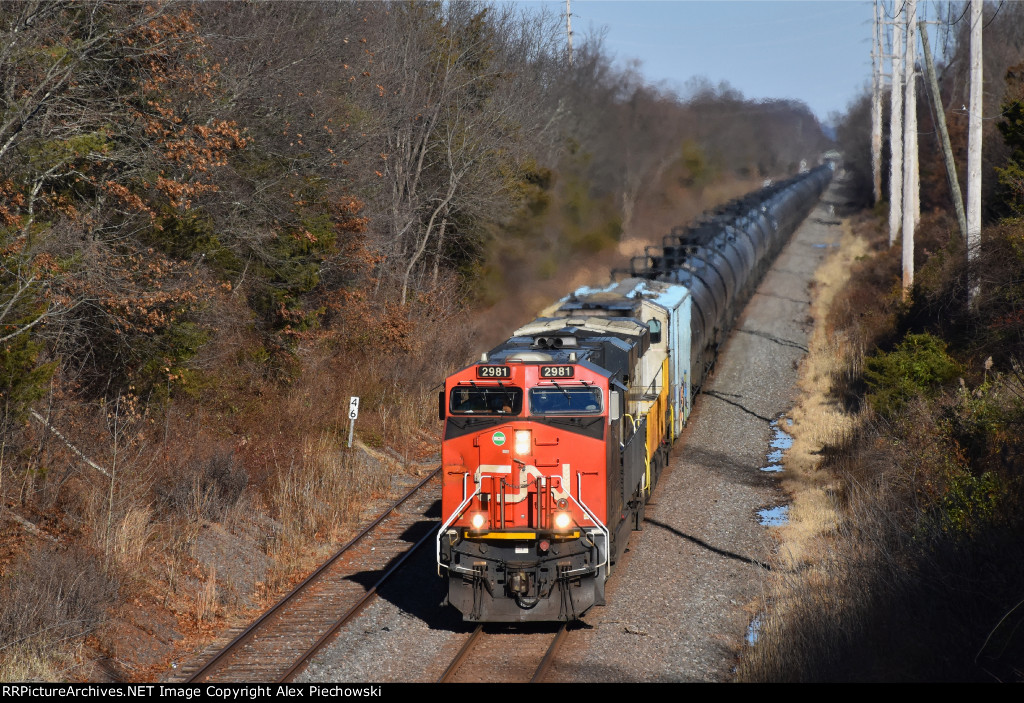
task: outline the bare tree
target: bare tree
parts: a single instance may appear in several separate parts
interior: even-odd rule
[[[535,37],[510,9],[464,2],[443,4],[385,5],[374,17],[378,31],[373,38],[376,82],[380,98],[373,110],[379,124],[381,189],[378,200],[389,262],[401,283],[400,301],[405,304],[416,270],[422,267],[429,247],[439,252],[453,237],[470,236],[478,220],[500,218],[516,203],[514,188],[520,163],[543,138],[546,116],[533,67],[528,63],[530,50],[545,37]]]

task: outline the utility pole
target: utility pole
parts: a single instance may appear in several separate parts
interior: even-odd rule
[[[920,159],[917,99],[917,77],[922,73],[917,65],[918,51],[918,46],[916,28],[916,18],[917,0],[915,0],[915,14],[908,18],[908,33],[913,29],[914,37],[912,44],[912,64],[913,70],[912,74],[913,92],[913,152],[913,212],[915,228],[920,225],[921,217]],[[927,5],[925,3],[924,8],[926,14]],[[915,25],[912,29],[911,24]]]
[[[902,121],[903,111],[902,68],[901,64],[902,44],[902,29],[898,21],[893,21],[890,109],[890,201],[889,224],[889,247],[894,245],[899,231],[902,212],[903,161],[903,128]]]
[[[971,0],[970,71],[970,94],[968,136],[968,172],[967,195],[967,247],[969,284],[968,303],[970,308],[975,308],[977,297],[980,292],[977,268],[977,260],[980,253],[981,241],[981,166],[982,144],[982,82],[983,78],[982,57],[982,34],[983,0]]]
[[[967,240],[967,225],[963,200],[945,118],[944,111],[936,75],[925,21],[917,23],[921,33],[926,68],[939,130],[948,182],[962,239]]]
[[[913,284],[914,267],[915,202],[919,194],[915,181],[915,173],[918,160],[916,138],[917,125],[916,114],[916,95],[915,62],[916,37],[914,19],[916,8],[916,0],[907,0],[905,7],[906,36],[905,59],[905,97],[904,104],[906,115],[904,123],[904,202],[902,222],[902,237],[903,299],[906,300]]]
[[[571,69],[573,65],[573,49],[571,23],[571,13],[570,0],[566,0],[566,26],[568,50],[568,64]]]
[[[874,0],[874,23],[872,60],[873,72],[871,117],[871,139],[873,188],[874,202],[878,203],[882,199],[881,181],[882,105],[881,65],[882,61],[881,26],[881,9],[879,0]]]

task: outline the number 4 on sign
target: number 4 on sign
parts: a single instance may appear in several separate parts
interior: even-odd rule
[[[348,448],[352,447],[354,427],[354,423],[358,416],[359,398],[354,396],[350,398],[349,412],[348,416],[350,421],[348,439]]]

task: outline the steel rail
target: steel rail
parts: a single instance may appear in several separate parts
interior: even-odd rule
[[[366,593],[363,597],[344,614],[308,649],[300,657],[284,674],[280,679],[280,683],[288,682],[327,641],[334,633],[361,612],[377,595],[377,589],[389,579],[408,558],[433,537],[433,531],[429,530],[389,568]]]
[[[554,658],[564,639],[567,629],[567,623],[563,622],[560,627],[546,653],[538,666],[534,676],[531,678],[530,683],[540,683],[553,662]]]
[[[458,669],[469,655],[473,647],[477,645],[483,632],[483,625],[479,624],[455,655],[451,662],[437,681],[437,683],[448,683],[452,682]],[[561,645],[564,641],[569,623],[562,622],[559,627],[529,682],[534,683],[542,682],[545,675],[550,668]]]
[[[456,671],[466,657],[483,630],[483,624],[477,626],[473,632],[460,649],[442,675],[436,683],[445,683],[449,682]]]
[[[441,472],[441,467],[438,467],[341,548],[320,566],[237,636],[188,679],[186,683],[195,683],[212,672],[224,658],[243,643],[249,640],[268,619],[314,582],[349,550],[421,489]],[[407,552],[411,552],[419,547],[422,540]],[[428,536],[434,533],[430,530]]]

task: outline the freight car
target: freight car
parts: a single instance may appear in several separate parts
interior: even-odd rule
[[[690,227],[676,228],[625,270],[613,272],[613,282],[602,288],[582,288],[563,298],[473,364],[448,377],[438,399],[439,418],[445,423],[442,444],[442,523],[435,540],[439,574],[448,579],[447,602],[462,612],[465,620],[506,622],[575,620],[604,600],[604,585],[633,531],[642,528],[644,507],[691,412],[692,403],[733,323],[768,266],[831,181],[832,168],[823,166],[710,211]]]

